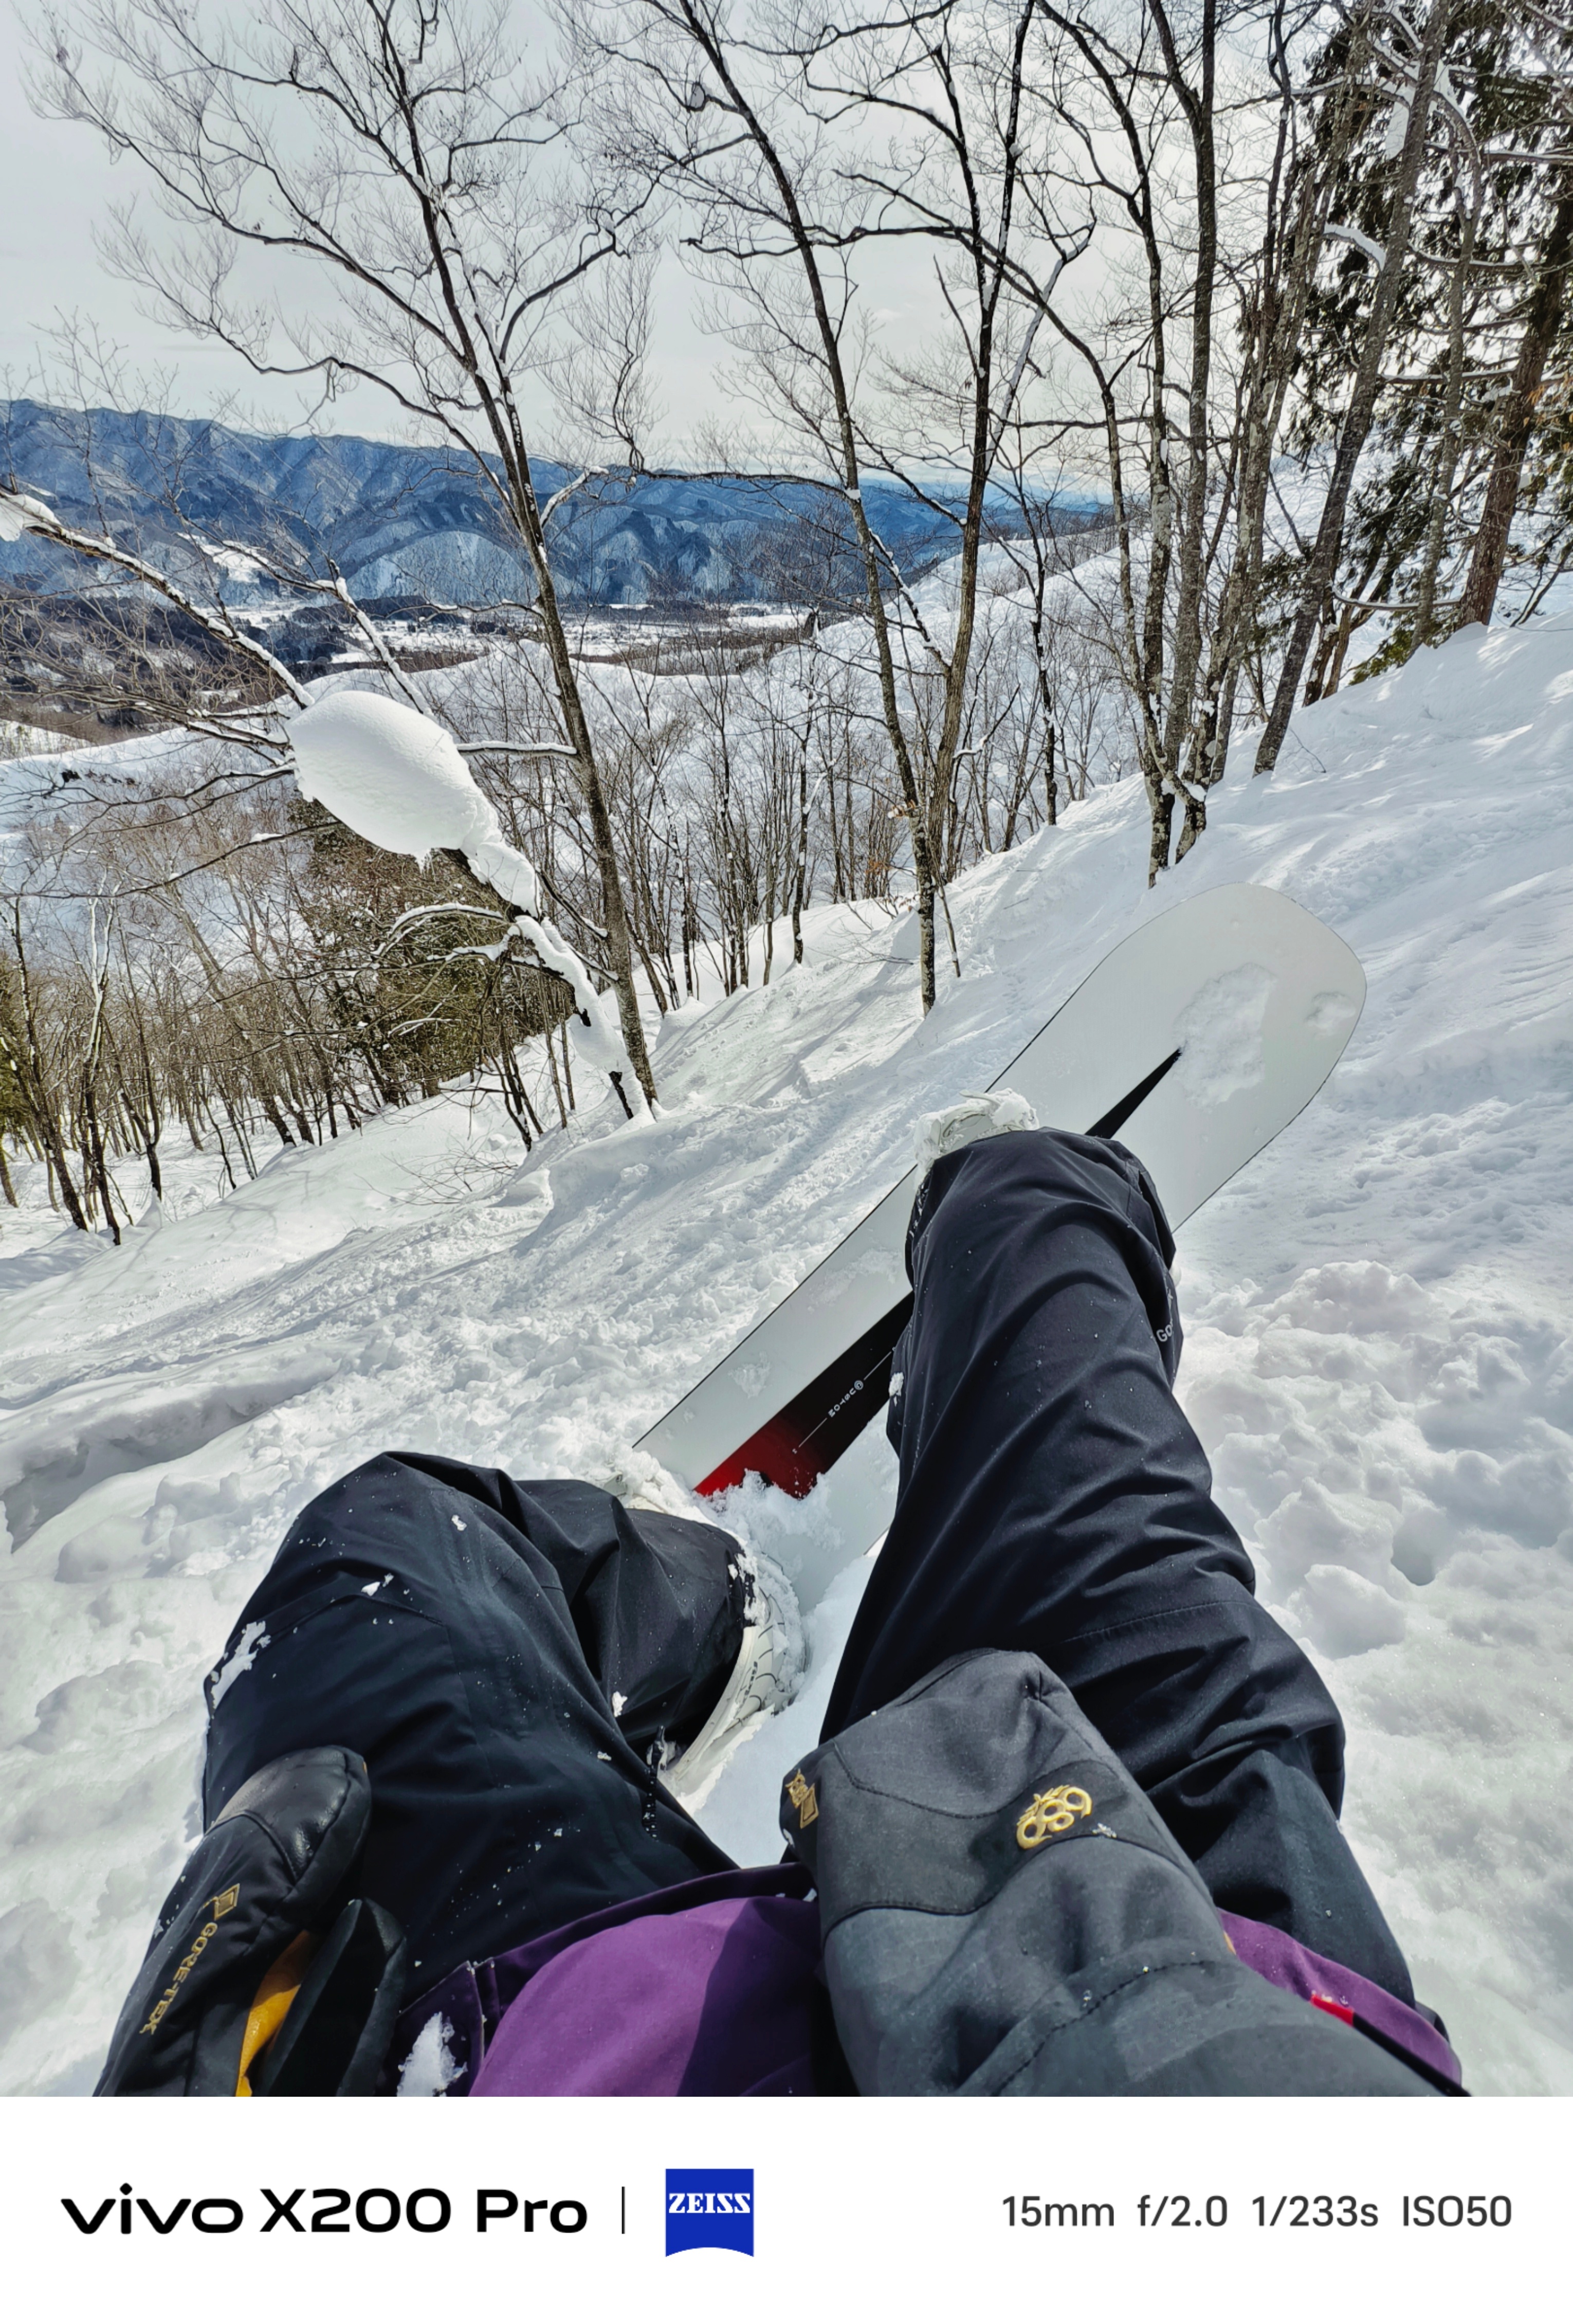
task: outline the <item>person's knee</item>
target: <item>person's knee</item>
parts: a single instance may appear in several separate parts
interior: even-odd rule
[[[316,1522],[335,1521],[359,1507],[380,1506],[391,1499],[397,1501],[410,1501],[434,1490],[436,1483],[417,1463],[419,1457],[391,1449],[372,1455],[323,1486],[295,1518],[291,1532]]]
[[[934,1231],[943,1221],[947,1231],[963,1222],[968,1213],[992,1206],[1005,1189],[1028,1188],[1044,1198],[1105,1202],[1123,1209],[1121,1193],[1129,1181],[1120,1165],[1129,1159],[1114,1145],[1053,1128],[1007,1131],[972,1143],[935,1161],[921,1190],[920,1207],[925,1233]]]
[[[1011,1243],[1025,1224],[1035,1232],[1061,1220],[1081,1222],[1118,1242],[1146,1278],[1155,1259],[1164,1270],[1174,1249],[1158,1198],[1139,1160],[1114,1142],[1053,1129],[1008,1131],[972,1144],[936,1161],[918,1192],[908,1235],[908,1262],[967,1252],[985,1257],[998,1242]]]
[[[248,1603],[247,1613],[259,1615],[308,1590],[316,1590],[353,1573],[368,1585],[399,1579],[417,1587],[448,1563],[455,1539],[447,1512],[463,1505],[445,1482],[426,1473],[412,1456],[390,1450],[373,1456],[327,1485],[302,1508],[284,1536],[266,1575]]]

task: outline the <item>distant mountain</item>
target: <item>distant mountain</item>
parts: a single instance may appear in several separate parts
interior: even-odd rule
[[[486,475],[458,453],[345,437],[257,435],[149,412],[73,411],[21,400],[0,403],[0,475],[44,496],[69,522],[113,532],[168,568],[190,559],[187,527],[245,549],[333,558],[362,598],[408,596],[477,605],[530,595],[529,576]],[[845,503],[815,487],[768,485],[757,479],[613,475],[585,486],[553,520],[561,586],[570,598],[634,604],[667,598],[806,600],[856,592]],[[864,497],[876,528],[911,572],[950,551],[953,528],[899,486],[873,483]],[[80,586],[80,567],[45,544],[0,544],[0,579],[52,591]],[[234,556],[224,594],[235,603],[264,602],[274,591],[244,555]],[[544,461],[532,471],[543,499],[569,480],[569,471]]]

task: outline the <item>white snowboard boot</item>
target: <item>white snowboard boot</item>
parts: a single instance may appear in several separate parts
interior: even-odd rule
[[[920,1118],[917,1129],[915,1159],[921,1177],[936,1160],[973,1142],[1016,1130],[1035,1130],[1041,1126],[1033,1106],[1017,1093],[1005,1088],[980,1093],[967,1093],[949,1107]]]
[[[734,1536],[733,1567],[745,1582],[744,1630],[736,1664],[713,1710],[697,1736],[682,1750],[668,1743],[659,1774],[664,1786],[691,1812],[696,1812],[741,1742],[768,1717],[792,1702],[804,1674],[806,1655],[799,1609],[790,1582],[775,1562],[760,1551],[747,1549]],[[708,1511],[663,1469],[647,1459],[633,1475],[635,1455],[608,1485],[629,1507],[714,1522]]]
[[[698,1810],[739,1745],[768,1718],[791,1702],[804,1674],[805,1653],[799,1608],[788,1580],[770,1558],[739,1545],[736,1557],[747,1588],[743,1636],[734,1669],[709,1719],[693,1741],[662,1767],[661,1781],[690,1814]]]

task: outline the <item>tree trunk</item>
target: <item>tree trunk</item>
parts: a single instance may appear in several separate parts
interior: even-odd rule
[[[520,531],[530,554],[538,592],[537,603],[568,740],[575,752],[578,775],[588,814],[601,891],[607,956],[616,993],[622,1043],[647,1102],[656,1103],[657,1092],[642,1028],[634,981],[632,947],[611,818],[559,608],[538,510],[526,462],[513,484]]]
[[[1154,886],[1158,872],[1168,866],[1174,796],[1172,792],[1155,788],[1149,782],[1150,828],[1149,887]]]
[[[1559,200],[1542,258],[1500,425],[1470,567],[1457,616],[1458,626],[1490,621],[1504,567],[1523,464],[1533,425],[1546,364],[1561,326],[1569,261],[1573,256],[1573,185]]]
[[[51,1113],[40,1117],[40,1127],[46,1141],[46,1149],[68,1214],[73,1226],[82,1232],[89,1231],[88,1223],[66,1159],[63,1139],[57,1121]]]
[[[682,942],[685,1001],[691,1001],[696,997],[694,971],[694,953],[700,937],[697,907],[691,890],[685,886],[684,899],[682,923]]]
[[[95,1188],[115,1245],[118,1247],[122,1240],[120,1227],[112,1199],[102,1132],[98,1119],[90,1068],[83,1075],[83,1154],[86,1181]]]
[[[1423,161],[1437,68],[1445,36],[1451,0],[1431,0],[1398,170],[1384,256],[1377,276],[1371,309],[1319,526],[1274,702],[1256,756],[1255,771],[1259,774],[1274,769],[1296,702],[1301,678],[1323,606],[1335,581],[1342,547],[1345,518],[1359,458],[1370,431],[1380,385],[1381,364],[1408,249],[1416,193]]]
[[[1226,772],[1239,686],[1260,657],[1257,622],[1273,455],[1292,381],[1312,281],[1323,243],[1330,196],[1365,99],[1357,74],[1348,71],[1330,123],[1329,152],[1321,171],[1305,170],[1287,232],[1281,231],[1276,173],[1269,200],[1258,302],[1247,337],[1246,378],[1236,452],[1234,550],[1214,631],[1209,671],[1199,701],[1187,770],[1191,797],[1177,856],[1184,854],[1206,823],[1206,794]],[[1279,133],[1279,159],[1285,148],[1292,97],[1286,96]]]
[[[566,1129],[567,1119],[561,1083],[558,1073],[552,1028],[548,1025],[545,1038],[545,1047],[551,1076],[554,1098],[558,1111],[560,1127]]]
[[[1177,549],[1177,600],[1174,611],[1174,646],[1164,726],[1164,757],[1171,768],[1179,769],[1192,716],[1201,665],[1206,569],[1206,527],[1209,515],[1212,321],[1218,261],[1214,90],[1217,23],[1214,0],[1203,0],[1200,14],[1200,86],[1191,90],[1162,7],[1153,10],[1171,81],[1184,111],[1191,134],[1195,176],[1196,244],[1191,280],[1191,339],[1187,391],[1186,483]]]
[[[1484,194],[1482,183],[1476,182],[1473,205],[1464,213],[1459,251],[1449,283],[1448,311],[1449,348],[1440,457],[1431,484],[1431,503],[1423,545],[1413,627],[1413,646],[1430,644],[1438,631],[1436,595],[1448,532],[1448,518],[1462,448],[1461,418],[1466,360],[1465,304]]]
[[[802,932],[802,918],[805,897],[807,868],[809,817],[808,766],[809,731],[805,724],[799,754],[796,846],[794,876],[792,910],[793,954],[795,965],[801,965],[805,957]]]
[[[23,1010],[23,1030],[27,1046],[24,1096],[51,1174],[51,1199],[56,1182],[73,1226],[83,1233],[89,1230],[66,1158],[64,1139],[53,1095],[50,1088],[42,1044],[38,1026],[30,973],[22,931],[20,906],[13,901],[13,940],[18,967]]]

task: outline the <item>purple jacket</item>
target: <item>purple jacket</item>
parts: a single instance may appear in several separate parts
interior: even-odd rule
[[[405,2008],[392,2053],[401,2061],[435,2016],[456,2070],[447,2095],[506,2096],[590,2095],[814,2096],[813,2021],[827,2002],[820,1975],[819,1914],[807,1869],[796,1863],[719,1874],[658,1891],[563,1927],[483,1964],[456,1970]],[[1438,2083],[1457,2089],[1461,2069],[1450,2047],[1427,2018],[1365,1978],[1265,1925],[1227,1913],[1219,1916],[1238,1959],[1268,1980],[1347,2022]]]

